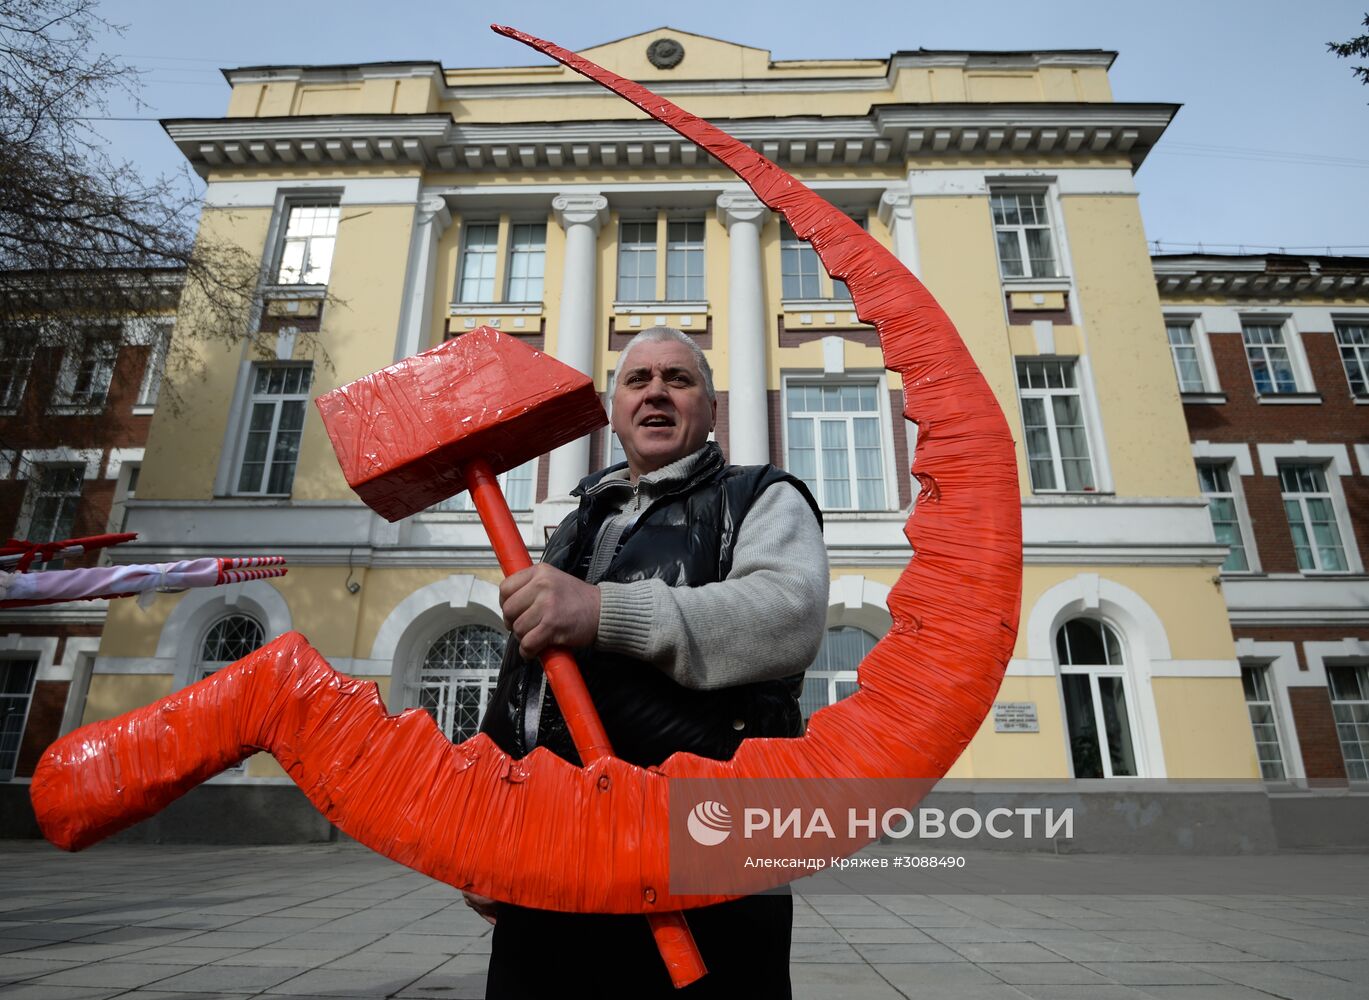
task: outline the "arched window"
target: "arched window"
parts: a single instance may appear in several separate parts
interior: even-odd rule
[[[1126,666],[1123,645],[1115,629],[1105,622],[1090,618],[1075,618],[1065,623],[1056,633],[1056,651],[1060,669],[1073,769],[1075,778],[1095,778],[1136,776],[1138,772],[1126,691]]]
[[[482,625],[462,625],[442,633],[430,645],[419,667],[418,706],[429,712],[443,732],[455,743],[474,736],[496,682],[507,639],[507,633]]]
[[[215,621],[210,627],[201,643],[192,678],[196,681],[202,680],[221,668],[252,653],[264,644],[265,633],[262,625],[253,617],[243,614],[231,614]],[[246,759],[233,767],[226,769],[224,773],[235,775],[246,774]]]
[[[848,696],[857,690],[857,667],[877,642],[875,635],[853,626],[841,626],[828,629],[816,659],[806,673],[800,703],[801,710],[805,721],[816,711]]]
[[[232,614],[217,620],[210,628],[202,641],[197,662],[196,680],[201,679],[221,667],[247,656],[264,644],[264,629],[258,621],[250,616],[241,614]]]

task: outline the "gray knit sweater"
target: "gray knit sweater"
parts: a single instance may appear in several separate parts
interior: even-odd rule
[[[777,483],[756,499],[739,528],[731,569],[725,580],[696,587],[670,587],[660,580],[599,584],[601,603],[596,648],[653,663],[684,687],[695,689],[726,687],[792,675],[807,667],[815,657],[823,638],[829,589],[828,564],[822,532],[805,499],[788,483]],[[701,450],[641,478],[634,490],[626,470],[610,474],[592,488],[618,509],[605,521],[596,540],[587,579],[595,583],[606,570],[625,531],[654,498],[688,476],[702,454]]]

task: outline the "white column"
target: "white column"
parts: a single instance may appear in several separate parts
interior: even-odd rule
[[[761,464],[769,462],[766,341],[763,275],[760,245],[760,231],[770,213],[757,197],[748,193],[723,193],[717,200],[718,216],[729,232],[729,301],[728,318],[729,398],[729,460],[736,464]]]
[[[415,210],[415,219],[405,279],[405,288],[394,354],[395,361],[410,356],[428,348],[428,322],[431,314],[436,276],[437,242],[453,220],[443,196],[429,195],[421,198]]]
[[[920,278],[920,265],[914,229],[911,204],[912,198],[910,193],[887,189],[882,195],[878,208],[878,214],[881,221],[893,232],[895,254],[909,271]]]
[[[552,206],[557,221],[565,231],[566,242],[561,290],[561,303],[556,355],[559,360],[581,372],[593,376],[597,295],[597,234],[607,218],[608,199],[598,194],[562,194],[553,199]],[[589,471],[589,440],[586,436],[553,451],[550,458],[548,488],[548,499],[565,498]]]

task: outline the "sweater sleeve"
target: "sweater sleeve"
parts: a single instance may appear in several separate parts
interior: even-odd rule
[[[656,665],[682,686],[694,689],[713,689],[787,676],[807,668],[817,654],[824,632],[829,586],[827,555],[821,529],[805,499],[788,483],[771,485],[752,505],[739,529],[731,570],[725,580],[697,587],[671,587],[659,580],[600,584],[601,606],[596,648],[624,654]]]

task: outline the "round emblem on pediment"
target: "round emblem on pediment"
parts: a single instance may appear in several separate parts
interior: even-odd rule
[[[680,42],[672,38],[659,38],[651,43],[647,50],[647,57],[653,66],[660,69],[671,69],[678,65],[684,57],[684,48]]]

